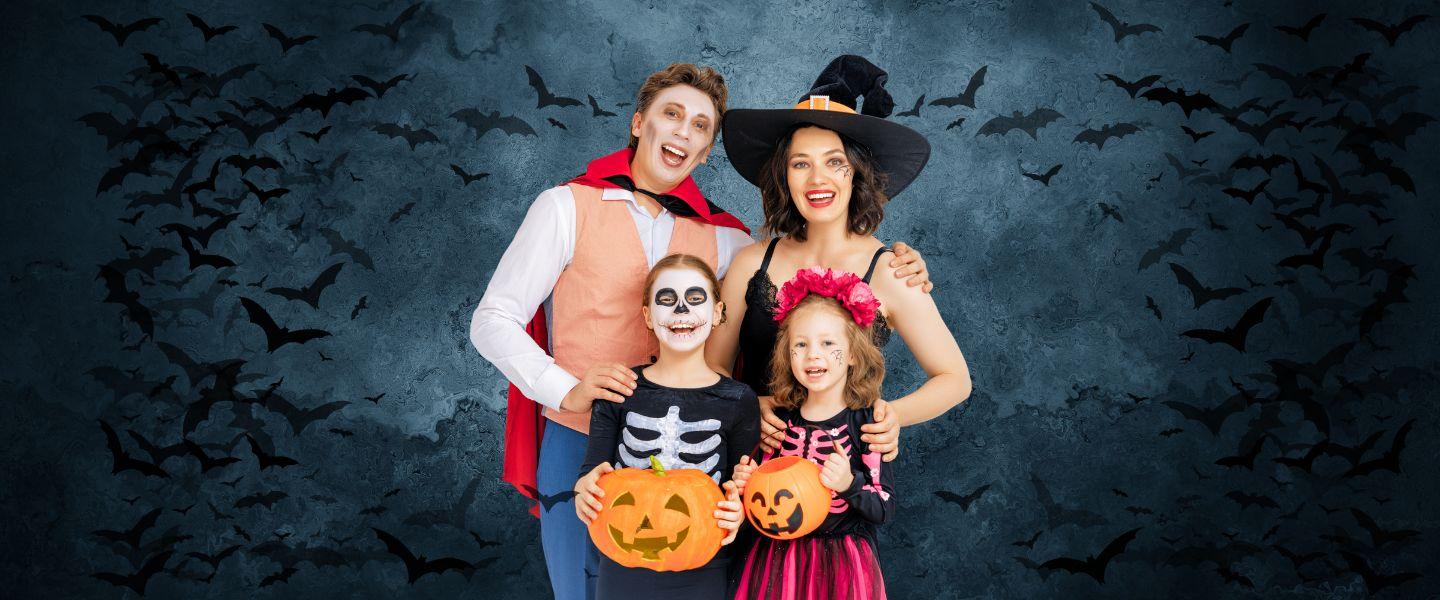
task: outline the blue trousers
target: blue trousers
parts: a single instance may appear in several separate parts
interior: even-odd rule
[[[587,528],[576,514],[574,498],[552,504],[548,510],[542,502],[540,520],[542,548],[555,600],[593,600],[595,596],[595,581],[599,571],[598,562],[599,552],[590,539]],[[573,490],[587,449],[588,436],[546,420],[542,437],[537,476],[538,490],[542,496],[554,496]]]

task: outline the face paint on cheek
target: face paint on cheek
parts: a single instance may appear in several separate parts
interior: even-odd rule
[[[832,359],[837,362],[840,362],[844,360],[844,353],[842,349],[835,349],[831,354]]]
[[[853,170],[851,166],[847,164],[848,165],[841,165],[835,168],[836,175],[842,178],[849,178],[853,175]]]

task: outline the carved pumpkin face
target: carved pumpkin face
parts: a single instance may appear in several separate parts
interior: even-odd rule
[[[795,539],[808,534],[818,528],[828,515],[832,493],[820,483],[818,466],[803,457],[787,456],[773,459],[760,464],[751,475],[742,494],[742,504],[748,519],[754,527],[766,536],[777,539]]]
[[[604,506],[589,527],[590,536],[600,551],[619,564],[629,567],[641,567],[657,571],[680,571],[704,566],[718,551],[725,533],[714,516],[717,503],[724,499],[719,486],[704,472],[693,469],[668,470],[624,468],[603,475],[597,482],[606,494],[600,499]]]

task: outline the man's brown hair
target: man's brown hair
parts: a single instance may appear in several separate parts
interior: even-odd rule
[[[666,68],[651,74],[645,81],[638,93],[636,103],[636,112],[643,115],[662,90],[678,85],[688,85],[697,89],[706,94],[715,106],[716,112],[715,122],[710,129],[712,135],[711,146],[715,143],[720,131],[721,121],[726,110],[726,103],[728,92],[723,76],[710,67],[701,67],[691,63],[673,63]],[[631,149],[638,149],[638,139],[631,133],[628,144]]]

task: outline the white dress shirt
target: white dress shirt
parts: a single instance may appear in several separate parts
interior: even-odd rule
[[[484,295],[474,313],[470,327],[470,340],[482,356],[493,364],[527,397],[557,411],[565,395],[578,383],[578,379],[561,368],[524,330],[540,305],[547,302],[561,273],[569,264],[574,254],[577,231],[575,200],[568,186],[562,185],[544,191],[536,198],[496,267]],[[637,202],[632,192],[616,188],[602,189],[602,201],[625,201],[634,220],[648,266],[652,266],[667,254],[676,216],[662,207],[658,215],[653,216]],[[755,242],[740,229],[716,226],[718,277],[723,278],[736,252]]]

